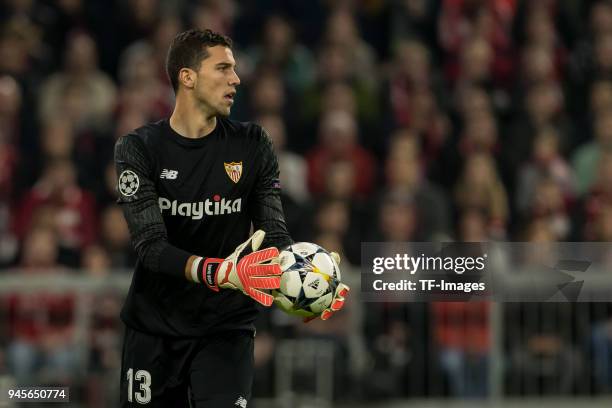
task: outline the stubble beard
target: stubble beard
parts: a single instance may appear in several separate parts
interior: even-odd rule
[[[231,106],[227,108],[223,106],[216,106],[208,101],[207,99],[203,98],[198,98],[198,103],[202,112],[208,116],[223,117],[229,117],[231,109]]]

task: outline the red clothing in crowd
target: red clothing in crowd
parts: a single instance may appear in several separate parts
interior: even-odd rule
[[[495,82],[504,84],[511,80],[514,67],[514,60],[511,31],[511,27],[517,8],[516,0],[492,0],[481,3],[484,8],[489,12],[493,21],[488,32],[486,40],[491,46],[494,54],[491,68],[492,76]],[[469,24],[475,24],[467,17],[474,12],[471,5],[463,0],[443,0],[443,11],[440,22],[440,40],[442,47],[447,53],[447,62],[444,70],[448,79],[453,83],[461,76],[459,60],[459,55],[467,40],[474,36]]]
[[[488,350],[490,346],[489,311],[490,304],[487,302],[437,302],[432,304],[435,319],[434,328],[434,333],[438,345],[445,348],[462,350],[472,352],[484,352]]]
[[[95,201],[92,194],[75,186],[69,186],[58,191],[52,191],[45,183],[39,183],[27,193],[21,202],[19,208],[15,210],[16,215],[13,221],[14,230],[19,239],[24,239],[31,227],[38,209],[46,207],[50,210],[50,214],[53,218],[53,225],[58,235],[59,243],[63,246],[70,248],[81,249],[95,242],[96,238],[96,222]]]
[[[341,156],[335,156],[329,150],[320,146],[315,148],[307,154],[308,172],[308,188],[314,195],[323,193],[325,190],[327,175],[327,170],[330,164],[339,161],[346,161],[351,163],[353,167],[355,178],[355,194],[364,198],[373,191],[375,176],[375,162],[373,156],[365,149],[360,146],[355,146]]]
[[[65,294],[34,293],[32,294],[12,295],[7,298],[7,302],[9,331],[11,337],[15,337],[35,343],[44,340],[44,336],[59,335],[70,335],[73,325],[75,300],[73,295]]]

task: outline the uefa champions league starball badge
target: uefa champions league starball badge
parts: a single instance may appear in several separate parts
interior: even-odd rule
[[[119,191],[122,195],[127,197],[132,196],[138,191],[139,185],[139,179],[137,175],[133,171],[129,170],[124,170],[119,177],[118,187]]]

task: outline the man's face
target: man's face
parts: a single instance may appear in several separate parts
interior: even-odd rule
[[[223,46],[208,47],[208,52],[209,56],[203,60],[197,73],[194,94],[199,103],[216,115],[228,116],[233,103],[236,91],[236,87],[240,84],[240,80],[235,71],[236,64],[231,49]]]

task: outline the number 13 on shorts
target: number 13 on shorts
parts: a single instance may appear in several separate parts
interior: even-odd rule
[[[139,370],[134,373],[134,371],[131,367],[126,373],[128,384],[128,393],[127,397],[129,402],[135,401],[140,404],[148,404],[151,400],[151,376],[149,372],[145,370]]]

